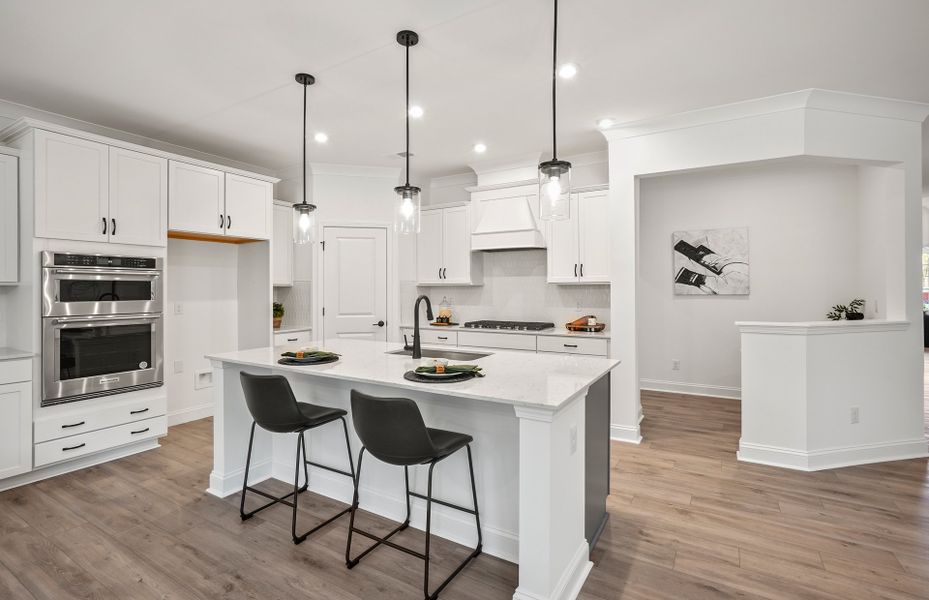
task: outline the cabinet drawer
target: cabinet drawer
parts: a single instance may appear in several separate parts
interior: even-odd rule
[[[51,441],[42,442],[35,445],[35,467],[38,467],[106,450],[131,443],[163,436],[167,434],[167,417],[163,416],[152,418]]]
[[[309,330],[302,331],[297,331],[286,333],[274,333],[274,343],[275,347],[280,346],[286,346],[290,347],[297,346],[304,346],[309,344],[311,340],[311,334]]]
[[[0,384],[23,382],[32,381],[32,360],[28,358],[24,359],[18,359],[14,360],[0,361]]]
[[[34,434],[36,443],[72,436],[161,416],[166,415],[166,396],[153,397],[86,407],[67,411],[55,412],[53,416],[45,417],[40,414],[44,409],[39,409],[34,426]]]
[[[521,350],[536,351],[536,336],[532,335],[480,332],[474,331],[458,331],[458,346],[467,346]]]
[[[538,350],[541,352],[552,352],[578,354],[604,356],[608,356],[608,340],[604,339],[592,339],[588,338],[567,336],[563,337],[549,336],[539,336],[538,341]]]
[[[421,329],[420,334],[421,340],[421,344],[426,345],[438,345],[457,346],[458,342],[458,332],[453,330],[451,331],[445,331],[429,329]],[[401,329],[401,336],[406,335],[410,344],[412,343],[413,329],[404,329]]]

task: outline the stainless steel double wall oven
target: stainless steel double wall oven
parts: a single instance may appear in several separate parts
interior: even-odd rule
[[[41,257],[42,275],[43,389],[42,406],[163,385],[163,259],[155,257],[112,256],[51,252],[43,252]]]

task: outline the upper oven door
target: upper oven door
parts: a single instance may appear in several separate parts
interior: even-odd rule
[[[43,316],[111,315],[118,314],[161,313],[163,308],[162,289],[162,274],[160,270],[54,267],[42,268],[43,284]]]

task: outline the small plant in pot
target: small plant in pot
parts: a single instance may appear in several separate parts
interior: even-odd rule
[[[273,306],[273,328],[278,330],[281,326],[283,317],[285,312],[283,304],[274,301]]]
[[[854,299],[847,305],[837,305],[833,306],[831,311],[827,315],[828,320],[839,320],[843,319],[850,320],[860,320],[864,319],[863,309],[866,301],[862,299]]]

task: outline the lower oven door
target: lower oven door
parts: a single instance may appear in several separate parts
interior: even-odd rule
[[[163,381],[163,326],[161,314],[72,317],[53,317],[43,319],[43,406],[136,389],[161,385]]]

